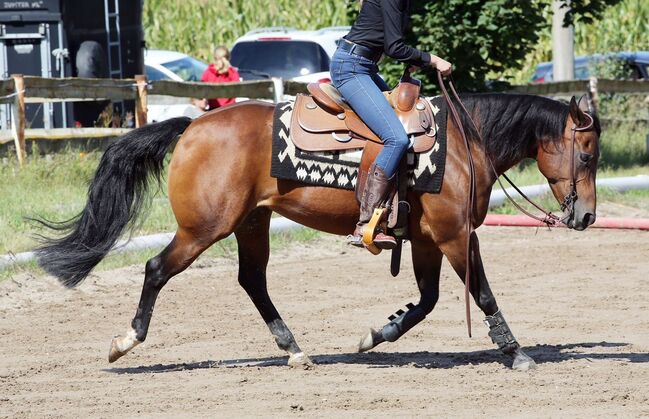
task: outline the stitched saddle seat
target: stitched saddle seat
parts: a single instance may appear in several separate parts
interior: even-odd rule
[[[381,140],[358,116],[344,100],[339,91],[329,83],[312,83],[307,86],[310,95],[297,94],[291,122],[291,138],[297,147],[306,151],[331,151],[364,148],[368,140],[382,145]],[[414,152],[424,152],[430,150],[435,142],[435,123],[429,102],[419,96],[420,82],[407,77],[394,90],[384,93],[411,140]]]

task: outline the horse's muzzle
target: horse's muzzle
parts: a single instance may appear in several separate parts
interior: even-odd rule
[[[574,229],[578,231],[582,231],[586,229],[586,228],[594,223],[596,219],[596,215],[590,212],[580,213],[576,212],[572,217],[567,220],[566,225],[570,228]]]

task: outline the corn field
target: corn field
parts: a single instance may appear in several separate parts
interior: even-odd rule
[[[311,30],[329,26],[348,25],[348,19],[346,13],[347,0],[145,0],[143,20],[147,43],[150,48],[174,50],[190,54],[206,61],[211,61],[211,52],[216,45],[231,46],[236,39],[252,29],[263,27],[284,26]]]
[[[575,55],[583,55],[622,51],[644,51],[649,50],[649,0],[623,0],[619,4],[608,9],[601,20],[588,25],[580,23],[575,24]],[[514,84],[523,84],[529,82],[534,69],[538,63],[551,60],[552,50],[550,26],[541,34],[538,47],[528,55],[524,68],[519,71],[509,72]],[[547,18],[550,23],[552,17],[548,12]]]
[[[207,61],[211,61],[211,52],[216,45],[230,46],[238,37],[255,28],[274,26],[287,26],[302,29],[315,29],[323,27],[349,24],[346,9],[350,3],[357,3],[357,0],[145,0],[144,21],[147,43],[150,48],[169,49],[187,53]],[[578,23],[575,27],[576,54],[588,54],[627,50],[649,50],[649,0],[624,0],[619,4],[610,8],[601,20],[588,25]],[[508,72],[514,83],[527,83],[535,66],[540,62],[551,60],[551,42],[549,26],[541,35],[538,47],[528,55],[524,69]],[[548,12],[547,19],[551,22],[551,16]]]

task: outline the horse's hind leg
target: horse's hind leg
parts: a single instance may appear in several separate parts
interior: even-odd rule
[[[239,226],[235,232],[238,245],[239,261],[239,282],[251,299],[269,328],[279,348],[288,352],[289,356],[288,365],[293,366],[309,367],[313,365],[310,359],[301,350],[295,340],[293,335],[280,316],[269,296],[267,288],[266,271],[269,255],[269,225],[272,212],[268,208],[259,207],[249,214],[245,221]]]
[[[423,320],[433,309],[438,300],[439,294],[439,282],[442,254],[433,242],[426,241],[412,241],[412,257],[415,276],[420,293],[420,300],[417,305],[408,304],[406,311],[401,310],[390,317],[390,322],[385,325],[378,331],[371,329],[360,341],[358,351],[363,352],[369,350],[386,341],[394,342],[409,330]]]
[[[477,305],[486,315],[485,323],[490,327],[489,335],[493,341],[503,353],[513,358],[512,368],[520,370],[527,370],[535,367],[536,365],[532,358],[525,354],[517,341],[498,307],[495,297],[490,288],[484,269],[480,254],[478,238],[474,231],[471,236],[470,260],[471,266],[470,291]],[[456,272],[464,282],[466,270],[466,240],[456,240],[441,247]]]
[[[131,323],[131,329],[124,335],[113,338],[109,354],[109,362],[114,362],[146,339],[147,334],[154,307],[158,294],[170,278],[186,269],[201,253],[215,241],[222,237],[218,237],[213,240],[199,239],[188,231],[179,229],[170,244],[159,254],[146,263],[145,278],[137,312]],[[223,237],[228,236],[223,233]]]

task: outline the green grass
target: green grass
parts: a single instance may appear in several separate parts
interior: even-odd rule
[[[101,262],[94,270],[99,272],[118,268],[126,266],[137,265],[144,267],[145,262],[159,253],[164,248],[159,247],[143,250],[112,253]],[[271,252],[293,245],[301,243],[307,243],[319,237],[323,233],[310,229],[307,228],[277,233],[272,233],[270,237],[270,246]],[[216,258],[227,258],[237,261],[237,246],[234,238],[229,238],[215,244],[206,251],[198,258],[197,262],[212,260]],[[26,263],[12,266],[4,270],[0,270],[0,282],[19,274],[44,275],[44,271],[34,261]]]
[[[642,210],[649,213],[649,190],[634,190],[621,193],[608,188],[598,188],[597,193],[597,197],[598,205],[604,202],[613,202]],[[540,206],[556,214],[560,214],[559,204],[551,193],[547,193],[532,200]],[[514,215],[521,213],[510,201],[506,200],[501,206],[492,209],[490,212],[497,214],[503,214]],[[529,210],[532,214],[536,214],[540,215],[539,211],[534,208],[525,201],[517,198],[516,202]]]
[[[18,170],[16,162],[11,158],[0,164],[0,197],[0,254],[11,252],[16,253],[32,249],[36,243],[34,235],[40,232],[33,223],[27,222],[26,217],[42,217],[49,220],[58,221],[69,219],[81,211],[86,202],[87,186],[97,167],[101,154],[97,152],[85,153],[71,150],[65,153],[44,156],[34,155],[30,156],[28,163],[22,170]],[[164,193],[167,185],[163,184],[161,190],[154,194],[145,218],[140,227],[134,231],[136,235],[175,230],[175,221],[170,207]],[[152,185],[151,191],[157,190],[156,185]]]
[[[71,150],[63,153],[41,156],[36,151],[28,158],[28,163],[22,170],[18,170],[16,160],[11,157],[3,159],[0,167],[0,254],[17,253],[33,249],[36,245],[35,235],[44,232],[26,220],[25,217],[41,216],[54,221],[60,221],[73,217],[82,209],[86,201],[87,185],[94,173],[101,157],[100,151],[87,153]],[[609,128],[602,136],[602,165],[598,171],[598,178],[649,174],[649,166],[641,163],[647,160],[638,135],[634,141],[624,130],[613,130]],[[141,223],[134,232],[134,236],[164,232],[174,232],[176,225],[166,194],[166,183],[164,179],[161,188],[152,197],[150,205]],[[599,192],[599,201],[613,201],[641,209],[649,208],[649,191],[634,191],[622,194],[604,190]],[[529,161],[509,171],[508,175],[520,186],[545,183],[545,178],[541,175],[533,161]],[[141,264],[161,249],[112,255],[97,268],[107,269],[134,264]],[[283,247],[294,241],[309,241],[319,234],[311,230],[299,230],[287,234],[273,235],[272,246]],[[225,240],[207,251],[205,257],[236,257],[236,243],[231,240]],[[0,280],[22,271],[33,272],[38,270],[33,263],[0,271]],[[543,205],[554,209],[559,206],[551,196],[540,198]],[[494,211],[501,213],[513,213],[517,211],[508,202]],[[157,191],[156,185],[152,185],[150,191]]]
[[[598,188],[597,195],[598,202],[613,202],[620,203],[643,210],[649,211],[649,190],[636,190],[620,193],[608,188]],[[524,186],[542,184],[546,185],[547,181],[537,168],[535,162],[530,161],[511,169],[507,172],[507,176],[518,186]],[[597,178],[626,177],[640,175],[649,175],[649,166],[636,165],[622,168],[604,167],[598,169]],[[542,207],[554,212],[559,211],[559,204],[551,193],[532,199]],[[519,214],[518,209],[507,199],[501,206],[494,208],[491,212],[499,214]],[[516,201],[535,214],[539,212],[521,198]],[[511,186],[502,178],[503,185],[507,188]],[[493,190],[501,189],[497,182]]]
[[[86,201],[88,183],[95,171],[102,154],[98,152],[85,153],[72,150],[59,154],[40,156],[36,152],[28,158],[28,164],[20,171],[14,158],[9,157],[0,162],[0,225],[0,254],[17,253],[32,250],[37,244],[36,235],[42,233],[50,234],[25,218],[40,216],[50,220],[57,221],[68,219],[80,212]],[[143,218],[134,232],[133,236],[175,231],[176,225],[166,194],[166,179],[158,190],[157,185],[151,185],[150,191],[154,192],[149,206],[143,213]],[[142,264],[148,259],[160,252],[161,248],[127,252],[112,254],[98,265],[97,270],[103,270],[135,264]],[[271,234],[271,249],[275,249],[285,247],[294,242],[308,242],[320,233],[309,229]],[[221,257],[236,258],[236,242],[232,239],[226,239],[216,244],[206,251],[202,257],[212,258]],[[0,270],[0,281],[22,272],[35,273],[43,273],[34,262]]]
[[[539,171],[535,161],[529,160],[522,165],[514,167],[507,172],[507,176],[519,186],[525,186],[529,185],[542,184],[548,182],[545,178]],[[597,177],[601,178],[626,177],[640,175],[649,175],[649,166],[645,165],[637,165],[622,168],[602,167],[598,168]],[[503,180],[506,188],[510,186]],[[497,183],[494,188],[500,189]]]

